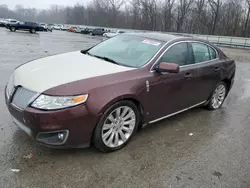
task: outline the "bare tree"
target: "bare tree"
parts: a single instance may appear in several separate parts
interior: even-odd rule
[[[154,30],[191,33],[208,34],[230,35],[237,36],[250,36],[250,0],[244,0],[245,4],[241,1],[237,0],[130,0],[129,2],[124,0],[92,0],[84,5],[78,3],[73,6],[63,7],[56,5],[51,6],[49,9],[39,10],[38,9],[26,8],[21,5],[16,6],[14,10],[9,9],[6,5],[0,5],[0,18],[15,18],[21,20],[29,20],[48,23],[61,23],[76,24],[109,27],[116,27],[136,29]]]
[[[212,35],[215,34],[216,25],[217,25],[219,17],[219,12],[222,5],[222,0],[208,0],[209,3],[212,10],[212,26],[211,33]]]
[[[142,26],[141,21],[142,23],[141,16],[141,4],[140,0],[132,0],[131,3],[132,8],[131,6],[132,23],[132,28],[138,29],[141,28],[141,24]]]
[[[194,22],[195,20],[194,27],[194,31],[198,33],[198,34],[202,32],[203,23],[202,22],[203,18],[206,13],[204,9],[205,9],[205,6],[206,0],[197,0],[195,1],[194,14]]]
[[[177,17],[176,22],[177,26],[175,27],[177,27],[176,31],[179,32],[182,30],[182,27],[188,12],[190,11],[191,6],[193,2],[193,0],[180,0],[180,3],[177,8]]]
[[[124,5],[125,1],[126,0],[100,0],[100,1],[102,5],[105,9],[107,12],[111,12],[112,14],[110,16],[110,20],[116,27],[117,23],[117,16],[119,15],[121,7]]]
[[[249,21],[250,13],[250,0],[246,0],[247,8],[247,15],[245,20],[244,27],[242,33],[243,31],[243,36],[246,36],[247,32],[248,25]]]
[[[163,9],[162,13],[163,15],[163,19],[164,31],[171,31],[172,27],[173,15],[173,13],[172,13],[175,1],[176,0],[165,0],[164,4],[163,5]]]

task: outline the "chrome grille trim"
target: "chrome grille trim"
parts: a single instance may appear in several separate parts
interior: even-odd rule
[[[12,101],[11,103],[15,106],[22,110],[26,108],[38,94],[39,93],[35,92],[32,91],[22,87],[18,87],[14,93],[13,98],[12,96]]]

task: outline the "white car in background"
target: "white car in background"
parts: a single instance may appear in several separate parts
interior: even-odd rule
[[[5,27],[5,23],[6,23],[5,19],[1,18],[0,19],[0,27]]]
[[[6,19],[2,21],[5,25],[8,24],[15,24],[19,22],[18,20],[14,19]]]
[[[120,34],[125,33],[125,31],[119,30],[115,32],[111,32],[105,33],[104,32],[103,37],[107,38],[111,38]]]
[[[53,29],[56,30],[62,30],[63,26],[63,25],[58,24],[54,24]]]
[[[69,29],[71,26],[67,25],[63,25],[61,29],[61,30],[65,31]]]
[[[79,27],[73,31],[76,33],[82,33],[80,32],[86,28],[81,27]]]

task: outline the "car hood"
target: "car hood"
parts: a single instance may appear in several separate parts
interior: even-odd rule
[[[22,65],[15,70],[12,76],[14,77],[14,86],[21,86],[25,88],[33,91],[42,93],[44,91],[57,86],[72,82],[90,78],[95,77],[113,74],[126,71],[132,70],[135,68],[126,67],[118,65],[87,55],[82,54],[79,50],[78,52],[73,52],[52,56],[47,57],[32,61]]]

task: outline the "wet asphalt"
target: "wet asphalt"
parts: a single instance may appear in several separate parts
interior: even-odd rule
[[[85,149],[59,150],[45,148],[36,144],[13,124],[4,102],[4,86],[14,68],[22,63],[38,58],[60,53],[83,49],[99,42],[101,38],[59,31],[35,34],[23,32],[12,33],[0,27],[0,188],[107,188],[127,188],[131,187],[140,188],[218,188],[250,188],[250,79],[250,56],[248,50],[223,49],[227,54],[242,62],[237,62],[237,72],[234,86],[222,108],[216,111],[208,111],[202,108],[197,108],[160,122],[148,126],[137,133],[128,145],[119,151],[107,154],[101,153],[92,147]],[[18,169],[18,173],[11,170]]]

